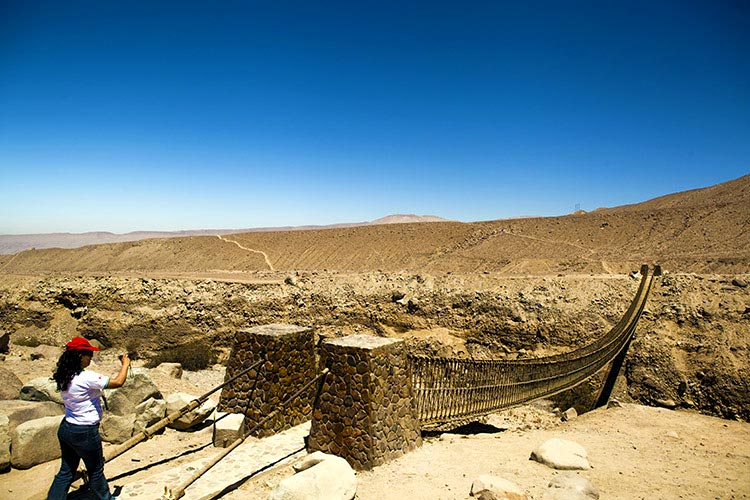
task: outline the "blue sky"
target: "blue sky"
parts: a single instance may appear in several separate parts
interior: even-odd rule
[[[671,1],[303,2],[140,2],[0,0],[0,234],[60,232],[204,229],[317,224],[371,220],[393,213],[429,214],[466,222],[529,215],[555,215],[643,201],[657,196],[732,180],[750,172],[750,4],[745,1]]]

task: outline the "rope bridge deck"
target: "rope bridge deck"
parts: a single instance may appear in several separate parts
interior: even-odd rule
[[[562,392],[578,385],[610,363],[623,356],[629,345],[651,289],[653,278],[662,274],[658,265],[649,274],[649,267],[645,265],[640,269],[642,277],[636,295],[627,311],[617,324],[605,335],[596,341],[581,348],[565,353],[547,357],[525,360],[469,360],[445,358],[436,358],[414,355],[409,356],[412,372],[412,383],[422,428],[436,427],[446,423],[464,421]]]

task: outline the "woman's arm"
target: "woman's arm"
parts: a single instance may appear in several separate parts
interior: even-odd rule
[[[117,375],[109,380],[109,382],[105,388],[112,389],[122,387],[126,379],[128,373],[128,369],[131,362],[127,354],[123,354],[121,358],[122,365]]]

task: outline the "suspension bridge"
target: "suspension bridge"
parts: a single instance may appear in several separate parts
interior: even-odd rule
[[[184,473],[167,474],[170,484],[159,484],[153,479],[128,486],[123,493],[135,498],[159,498],[155,488],[163,486],[162,498],[172,500],[183,497],[204,500],[215,498],[286,457],[316,449],[343,456],[356,468],[371,468],[421,445],[421,431],[465,423],[486,415],[566,391],[607,368],[597,405],[606,404],[624,360],[655,279],[662,274],[660,267],[643,266],[637,292],[625,314],[611,330],[592,343],[566,353],[540,358],[508,360],[472,360],[422,356],[405,353],[402,341],[362,335],[326,341],[318,351],[313,346],[313,329],[286,325],[269,325],[238,333],[224,383],[107,454],[107,460],[123,453],[202,402],[212,393],[221,388],[226,411],[245,414],[245,423],[235,442],[223,450],[218,449],[213,458],[188,467],[191,473],[187,478]],[[271,439],[282,440],[272,447],[284,453],[270,453],[273,462],[258,461],[257,447],[269,445]],[[303,374],[287,373],[290,366],[285,353],[296,358],[309,356],[309,360],[296,362]],[[295,408],[303,410],[313,420],[301,424]],[[251,434],[271,436],[251,443],[244,443]],[[231,480],[221,464],[240,463],[229,468],[234,471]],[[255,434],[270,422],[274,428]],[[250,407],[256,405],[267,410],[262,414]]]

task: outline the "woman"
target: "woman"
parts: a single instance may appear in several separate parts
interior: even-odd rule
[[[126,380],[130,360],[126,354],[121,357],[122,365],[118,374],[113,379],[85,369],[90,365],[94,351],[100,350],[81,337],[76,337],[66,344],[66,349],[59,359],[53,377],[61,393],[65,408],[65,416],[57,430],[62,454],[62,464],[48,492],[47,500],[65,500],[70,486],[73,481],[81,459],[84,461],[89,478],[90,491],[97,500],[109,500],[113,498],[103,471],[104,463],[101,440],[98,427],[102,416],[101,395],[104,388],[120,388]]]

